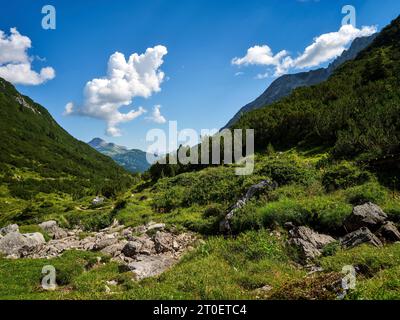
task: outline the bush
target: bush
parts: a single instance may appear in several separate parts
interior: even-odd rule
[[[322,180],[323,185],[327,191],[333,191],[339,189],[344,189],[365,183],[371,180],[371,173],[362,170],[358,167],[348,162],[344,161],[341,163],[328,168],[323,175]]]
[[[369,202],[380,204],[384,203],[387,196],[387,192],[385,188],[380,185],[376,182],[371,182],[363,185],[350,188],[345,191],[346,200],[353,205],[360,205]]]
[[[301,163],[293,157],[282,154],[277,157],[268,157],[261,163],[260,168],[256,173],[269,177],[280,185],[285,185],[291,183],[295,183],[308,184],[316,178],[316,173],[315,168],[305,163]]]
[[[225,215],[225,211],[222,205],[217,204],[213,204],[208,206],[207,206],[203,213],[203,217],[207,219],[207,218],[214,217],[220,218],[224,216]]]
[[[263,206],[259,203],[255,202],[251,202],[243,208],[237,211],[232,222],[235,232],[239,232],[251,229],[270,228],[278,224],[282,226],[287,222],[292,222],[296,225],[307,225],[317,230],[333,233],[341,231],[344,219],[352,212],[352,206],[343,202],[324,196],[317,196],[300,200],[284,198],[278,201],[269,203]]]

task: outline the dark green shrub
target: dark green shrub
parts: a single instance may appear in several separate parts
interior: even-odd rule
[[[357,186],[350,188],[345,191],[346,200],[353,205],[360,205],[369,202],[380,204],[384,202],[387,196],[387,190],[376,182],[372,182],[359,186]]]
[[[280,185],[285,185],[291,183],[298,183],[307,184],[314,180],[316,176],[315,169],[306,164],[298,163],[295,159],[282,155],[276,157],[270,157],[263,161],[261,169],[256,173],[269,177]]]
[[[322,180],[323,185],[327,191],[333,191],[339,189],[344,189],[365,183],[371,180],[371,173],[363,170],[356,166],[344,161],[339,164],[332,166],[327,169],[323,175]]]
[[[226,211],[222,205],[217,204],[213,204],[208,206],[207,206],[203,213],[203,217],[207,219],[207,218],[214,217],[220,218],[224,216],[226,212]]]

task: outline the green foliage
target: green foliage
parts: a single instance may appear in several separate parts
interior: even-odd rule
[[[342,227],[344,219],[351,213],[352,207],[347,204],[336,200],[327,196],[317,196],[309,198],[301,199],[296,199],[283,198],[278,201],[265,204],[263,206],[255,202],[249,204],[235,214],[233,221],[233,228],[235,232],[251,229],[259,229],[263,227],[273,227],[276,223],[282,226],[287,222],[292,222],[298,225],[308,225],[317,230],[326,231],[332,233],[340,231]]]
[[[308,164],[302,163],[294,156],[290,154],[289,155],[281,153],[279,156],[273,156],[267,157],[260,161],[257,165],[257,173],[270,177],[274,181],[281,185],[292,183],[298,183],[307,184],[316,178],[316,172],[312,165]]]
[[[204,218],[216,217],[219,218],[224,217],[226,209],[225,211],[224,207],[218,204],[211,204],[213,205],[208,205],[205,209],[203,215]]]
[[[268,106],[244,114],[232,129],[254,129],[256,146],[258,150],[264,150],[271,143],[278,149],[300,145],[324,145],[333,147],[333,155],[337,158],[357,158],[364,161],[373,162],[377,166],[395,166],[398,161],[398,156],[391,160],[380,163],[375,161],[390,155],[398,155],[400,151],[400,132],[399,128],[400,102],[400,94],[397,89],[400,82],[400,46],[396,42],[400,36],[400,17],[380,33],[372,45],[355,59],[344,64],[325,82],[315,86],[298,88],[288,97]]]
[[[371,179],[371,173],[366,171],[362,170],[356,166],[346,161],[342,162],[332,166],[327,169],[324,173],[322,179],[322,183],[327,191],[331,191],[339,189],[345,189],[357,185],[363,184]]]
[[[354,205],[358,205],[363,204],[367,202],[373,202],[371,203],[382,204],[386,200],[387,194],[386,189],[376,182],[371,182],[363,185],[350,188],[345,191],[345,195],[348,202]]]
[[[246,177],[242,176],[237,176],[233,167],[220,167],[208,168],[198,172],[184,173],[171,178],[165,178],[158,181],[154,187],[156,193],[153,200],[153,205],[158,211],[165,212],[169,212],[174,209],[182,206],[187,207],[194,205],[206,205],[214,203],[219,203],[227,206],[233,202],[245,192],[248,187],[252,184],[260,182],[264,177],[258,175]]]
[[[336,241],[325,246],[322,251],[322,256],[326,257],[329,256],[333,256],[339,251],[341,247],[340,242]]]
[[[37,104],[27,97],[20,95],[12,85],[0,78],[0,134],[5,138],[0,140],[0,166],[5,174],[1,178],[1,182],[7,185],[12,196],[27,200],[33,199],[39,193],[54,193],[59,192],[72,195],[77,199],[89,194],[95,194],[105,190],[114,194],[123,190],[132,182],[132,177],[107,157],[100,154],[86,144],[75,139],[71,136],[57,124],[45,108]],[[18,103],[17,98],[23,98],[30,108]]]

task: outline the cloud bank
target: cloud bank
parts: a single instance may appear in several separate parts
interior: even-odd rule
[[[336,32],[326,33],[314,38],[313,43],[307,47],[298,57],[292,58],[287,50],[283,50],[274,55],[271,49],[268,45],[257,45],[248,49],[247,53],[244,57],[232,59],[232,64],[239,66],[258,65],[267,66],[273,69],[275,76],[279,76],[288,72],[291,70],[309,68],[318,66],[335,58],[342,54],[342,53],[353,40],[359,37],[369,36],[377,31],[376,26],[365,26],[360,29],[356,28],[351,25],[344,25]],[[267,77],[269,72],[257,76],[258,80]]]
[[[51,67],[46,67],[37,72],[32,69],[32,62],[35,58],[30,57],[27,52],[32,46],[30,38],[19,33],[16,28],[10,28],[10,35],[5,34],[1,29],[0,32],[0,77],[1,77],[14,84],[31,85],[39,85],[55,77],[55,70]]]
[[[121,132],[117,125],[122,123],[131,121],[138,117],[147,111],[141,107],[136,110],[132,110],[126,113],[122,113],[118,110],[122,107],[131,105],[135,97],[149,98],[152,94],[161,91],[161,85],[166,75],[159,69],[163,63],[163,58],[167,53],[167,48],[163,46],[159,45],[152,48],[148,48],[145,53],[141,54],[133,53],[127,61],[122,53],[116,52],[110,56],[108,63],[108,68],[107,75],[102,78],[96,78],[88,82],[84,89],[84,100],[82,106],[75,108],[74,104],[71,102],[66,105],[64,115],[70,115],[72,114],[86,116],[99,119],[106,121],[107,125],[106,134],[110,136],[120,136]]]

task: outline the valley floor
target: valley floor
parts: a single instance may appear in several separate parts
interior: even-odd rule
[[[352,212],[354,206],[368,202],[376,203],[385,211],[391,221],[400,222],[400,200],[398,192],[387,187],[371,172],[350,162],[330,163],[324,151],[302,152],[298,150],[285,151],[257,157],[255,174],[248,177],[235,176],[232,167],[215,167],[164,178],[152,185],[142,181],[127,192],[96,206],[91,205],[92,196],[75,200],[64,194],[38,194],[31,200],[18,199],[9,195],[6,187],[2,187],[0,214],[1,226],[18,222],[21,233],[43,232],[38,225],[43,221],[54,220],[65,229],[81,226],[81,239],[111,225],[114,219],[128,227],[138,227],[152,221],[166,224],[168,230],[177,234],[190,231],[203,239],[183,255],[179,262],[160,275],[140,280],[135,279],[135,274],[123,268],[108,255],[101,252],[70,250],[52,259],[13,259],[0,258],[0,299],[337,299],[341,294],[342,271],[344,266],[354,266],[357,272],[355,288],[347,292],[345,299],[400,299],[400,243],[388,243],[379,248],[366,244],[343,250],[339,245],[329,247],[313,262],[314,268],[302,265],[298,250],[288,243],[289,234],[284,225],[289,221],[298,226],[303,225],[338,238],[344,235],[343,222]],[[245,207],[237,211],[231,223],[232,235],[224,236],[219,233],[219,224],[232,204],[243,195],[248,188],[265,179],[271,179],[280,185],[276,190],[267,190],[248,202]],[[41,288],[42,267],[51,264],[56,268],[58,288],[54,291],[46,291]]]

